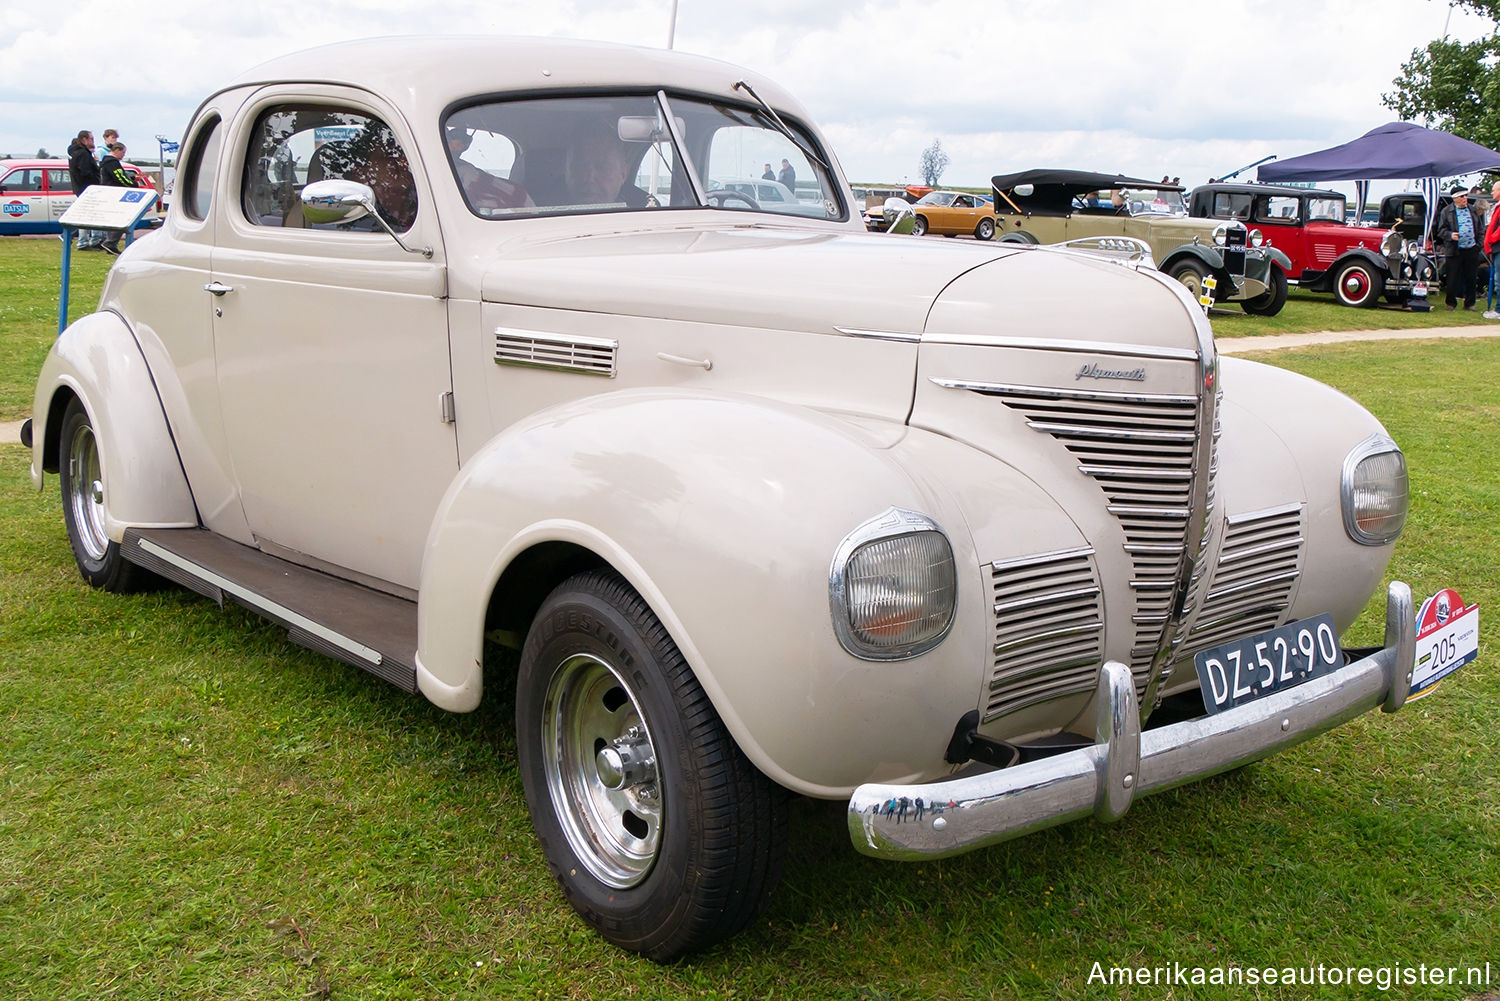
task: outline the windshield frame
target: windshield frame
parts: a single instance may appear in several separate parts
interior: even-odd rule
[[[776,109],[770,114],[753,101],[684,89],[642,87],[585,88],[478,94],[450,103],[438,116],[439,135],[448,136],[450,127],[476,128],[463,122],[463,115],[483,117],[485,109],[530,102],[598,99],[651,100],[669,135],[658,141],[670,147],[672,171],[691,203],[573,208],[557,203],[507,209],[499,213],[488,213],[475,206],[459,168],[462,151],[445,150],[448,168],[470,214],[483,222],[637,212],[733,210],[746,220],[793,219],[816,222],[847,223],[853,216],[850,201],[831,155],[818,134],[797,117]],[[823,196],[821,202],[794,198],[794,203],[810,207],[822,204],[825,215],[757,210],[737,200],[716,204],[709,196],[716,186],[702,175],[701,157],[711,149],[713,137],[722,125],[697,137],[682,135],[683,118],[680,104],[684,103],[723,109],[789,144],[789,148],[805,146],[812,154],[804,163]],[[514,137],[507,136],[516,147],[518,159],[526,154]],[[635,161],[637,176],[650,152]],[[792,130],[794,136],[787,138],[784,129]]]

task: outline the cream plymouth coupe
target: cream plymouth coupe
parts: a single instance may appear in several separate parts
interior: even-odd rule
[[[1136,797],[1238,767],[1407,696],[1414,624],[1409,590],[1389,584],[1386,646],[1345,652],[1337,641],[1381,583],[1408,505],[1404,456],[1368,411],[1321,383],[1218,354],[1203,311],[1181,284],[1141,263],[1075,249],[867,234],[827,141],[788,92],[752,72],[686,54],[547,39],[403,38],[336,45],[268,62],[206,98],[185,132],[179,194],[161,231],[130,246],[111,270],[98,310],[67,328],[42,367],[26,441],[35,483],[58,474],[67,536],[85,579],[114,592],[160,577],[283,622],[295,640],[459,713],[496,690],[514,690],[519,767],[539,840],[567,898],[607,939],[660,960],[705,946],[750,924],[771,896],[782,864],[788,793],[844,801],[856,849],[893,860],[954,855],[1076,818],[1118,819]],[[822,198],[791,213],[733,186],[785,157]]]

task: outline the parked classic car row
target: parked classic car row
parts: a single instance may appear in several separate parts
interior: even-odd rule
[[[58,221],[75,200],[67,161],[60,159],[0,159],[0,235],[59,233],[63,229]],[[155,189],[155,184],[149,175],[133,164],[125,163],[122,167],[135,179],[137,186]]]
[[[570,904],[607,939],[660,960],[724,939],[756,919],[781,875],[789,793],[844,801],[853,846],[879,858],[953,855],[1081,817],[1117,820],[1136,797],[1238,767],[1407,696],[1414,641],[1410,591],[1388,585],[1386,645],[1345,655],[1336,641],[1381,586],[1409,495],[1403,454],[1371,413],[1330,388],[1281,369],[1218,355],[1205,313],[1184,286],[1141,261],[1018,242],[928,241],[866,233],[827,140],[788,92],[751,71],[688,54],[550,39],[400,38],[329,46],[262,64],[204,98],[184,133],[180,190],[162,230],[126,249],[109,274],[98,311],[68,326],[45,361],[24,431],[35,485],[59,477],[66,537],[86,581],[119,592],[161,577],[285,623],[291,638],[458,713],[513,692],[518,766],[542,851]],[[789,214],[723,183],[787,158],[818,215]],[[1275,254],[1242,275],[1204,238],[1191,260],[1227,269],[1239,295],[1254,299]],[[1235,673],[1232,706],[1217,698],[1224,662],[1278,649],[1275,669]],[[1005,218],[1011,238],[1068,217],[1020,212]],[[1216,225],[1165,215],[1206,239]],[[1194,719],[1157,725],[1164,702]]]

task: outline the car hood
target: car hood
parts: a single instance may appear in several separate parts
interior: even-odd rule
[[[1192,322],[1183,323],[1181,297],[1117,264],[1048,248],[865,234],[744,226],[588,235],[507,246],[482,275],[481,296],[485,302],[830,334],[836,329],[915,336],[935,330],[964,336],[1005,333],[1088,341],[1126,340],[1155,346],[1196,347]],[[1177,321],[1162,322],[1164,309]]]

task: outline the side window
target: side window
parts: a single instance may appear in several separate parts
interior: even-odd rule
[[[42,171],[38,169],[20,169],[12,172],[5,177],[3,181],[4,190],[8,193],[39,192],[42,190]]]
[[[52,192],[72,193],[70,171],[66,169],[48,169],[47,174],[47,185]]]
[[[207,218],[211,204],[222,144],[222,122],[215,117],[200,133],[190,151],[182,170],[181,184],[182,194],[180,201],[188,217],[199,220]]]
[[[398,233],[411,229],[418,211],[417,191],[405,150],[385,122],[360,112],[324,105],[285,105],[262,112],[251,133],[242,184],[241,203],[247,219],[256,225],[329,230],[380,231],[378,221],[369,217],[352,222],[316,224],[304,220],[299,193],[309,183],[340,178],[367,185],[373,192],[380,217]]]
[[[1294,223],[1299,221],[1299,199],[1295,197],[1283,196],[1260,196],[1258,217],[1263,221]]]
[[[1234,218],[1242,220],[1249,220],[1252,195],[1245,193],[1216,192],[1214,196],[1212,216],[1218,218]]]

